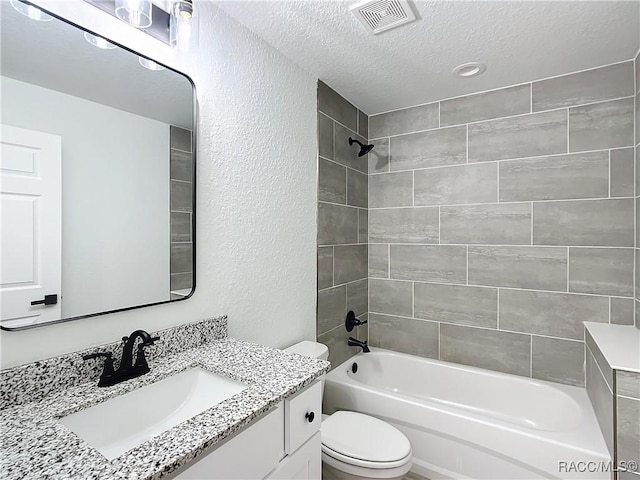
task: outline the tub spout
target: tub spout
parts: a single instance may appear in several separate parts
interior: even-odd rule
[[[370,350],[367,344],[367,341],[360,341],[352,337],[349,337],[348,341],[348,345],[350,346],[354,346],[361,347],[364,353],[368,353],[371,351]]]

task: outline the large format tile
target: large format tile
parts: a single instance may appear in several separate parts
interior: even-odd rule
[[[397,173],[389,173],[369,175],[369,208],[413,206],[413,172],[399,172]]]
[[[438,359],[438,323],[386,315],[369,314],[369,332],[371,345],[382,348],[414,355]]]
[[[320,335],[343,324],[346,313],[346,285],[340,286],[318,291],[317,321],[317,326],[318,334]]]
[[[640,400],[640,373],[632,372],[630,371],[616,370],[616,385],[617,389],[616,394]]]
[[[577,340],[584,340],[584,327],[583,322],[593,322],[608,323],[609,309],[609,301],[607,297],[519,290],[500,289],[499,298],[499,327],[505,330]]]
[[[191,242],[191,213],[185,212],[170,212],[171,230],[171,242]]]
[[[358,112],[355,106],[354,106],[340,95],[334,90],[319,79],[318,84],[318,110],[337,121],[355,131],[357,130],[357,118]]]
[[[466,244],[531,245],[531,203],[512,204],[496,204],[441,207],[440,220],[440,235],[441,243]]]
[[[440,283],[465,284],[467,276],[467,259],[465,246],[440,245],[390,245],[390,277],[394,279],[409,280]]]
[[[360,207],[367,208],[368,206],[368,177],[367,175],[351,169],[347,169],[347,204]]]
[[[389,260],[388,256],[389,244],[369,244],[369,258],[368,256],[369,263],[368,267],[369,271],[369,277],[376,278],[388,278],[389,274]]]
[[[634,199],[613,199],[606,200],[559,201],[555,202],[534,203],[533,214],[533,242],[537,245],[614,246],[634,247]]]
[[[608,151],[603,151],[536,158],[521,159],[512,161],[500,162],[500,201],[552,200],[609,197],[609,155]]]
[[[584,343],[580,341],[573,341],[546,337],[532,336],[532,377],[538,379],[582,387],[584,386],[584,360],[585,350]]]
[[[466,126],[451,127],[390,138],[390,170],[403,170],[465,164],[466,162]]]
[[[613,412],[613,395],[603,377],[593,357],[587,348],[586,359],[586,389],[597,420],[610,453],[613,454],[613,425],[614,421]]]
[[[634,294],[634,282],[633,278],[634,268],[634,250],[630,248],[569,248],[569,290],[573,292],[630,297]]]
[[[368,209],[359,209],[358,214],[358,243],[368,243]]]
[[[464,165],[415,171],[415,205],[444,205],[478,203],[489,203],[497,201],[498,180],[497,171],[498,163],[485,163],[487,164]]]
[[[368,173],[368,160],[366,156],[362,157],[357,156],[360,150],[358,144],[349,145],[348,139],[353,138],[365,143],[367,140],[339,124],[335,124],[334,131],[334,160],[339,163],[364,173]]]
[[[369,117],[369,138],[373,139],[406,133],[436,128],[439,126],[438,111],[438,102],[375,115]]]
[[[368,260],[368,250],[367,245],[343,245],[334,247],[334,283],[337,285],[365,278],[369,275],[367,266]]]
[[[173,243],[170,247],[170,273],[175,274],[193,272],[193,249],[191,243]]]
[[[324,289],[333,286],[333,247],[319,247],[318,250],[317,265],[318,273],[317,275],[318,289]]]
[[[368,116],[363,112],[359,110],[358,113],[358,134],[364,137],[364,138],[368,138],[369,137],[368,130]]]
[[[347,284],[347,311],[354,311],[355,315],[358,317],[368,312],[368,279],[364,279]]]
[[[189,273],[171,274],[170,277],[170,288],[172,291],[179,290],[184,290],[191,289],[193,285],[194,278],[193,277],[193,272],[187,272]]]
[[[438,243],[439,235],[439,217],[438,208],[420,208],[373,209],[369,211],[369,239],[371,243]]]
[[[531,337],[526,335],[472,327],[453,325],[442,323],[440,329],[440,356],[441,360],[454,362],[506,373],[529,376],[530,372],[530,361]]]
[[[416,283],[414,287],[414,317],[448,323],[497,328],[497,289],[465,286]]]
[[[566,291],[567,283],[567,248],[531,247],[493,247],[489,246],[481,247],[470,246],[468,262],[469,274],[469,284],[478,285],[508,287],[548,290]]]
[[[174,149],[171,149],[170,156],[170,178],[176,180],[191,182],[193,178],[193,157],[192,153]]]
[[[193,190],[191,182],[187,182],[171,180],[170,183],[170,205],[171,211],[192,212],[193,208]]]
[[[640,400],[617,396],[617,435],[618,457],[621,460],[629,461],[640,462]]]
[[[634,196],[635,192],[634,179],[634,148],[628,148],[612,150],[611,155],[610,191],[612,197],[629,197]]]
[[[374,146],[373,150],[368,155],[368,166],[369,164],[368,172],[371,173],[388,172],[390,159],[389,154],[389,139],[379,139],[371,142]]]
[[[343,325],[340,325],[332,330],[318,335],[318,342],[327,346],[329,351],[329,362],[331,362],[331,369],[335,368],[359,352],[361,348],[348,346],[348,339],[350,334],[346,332]]]
[[[319,157],[318,184],[318,199],[321,201],[344,204],[346,203],[346,168],[340,165]]]
[[[358,208],[335,205],[320,202],[318,206],[318,245],[349,244],[358,243]]]
[[[569,146],[571,152],[631,146],[633,145],[634,131],[634,98],[627,98],[573,108],[569,108]]]
[[[172,149],[176,149],[188,152],[192,152],[192,132],[186,129],[178,127],[172,125],[170,128],[170,145]]]
[[[475,162],[566,153],[567,149],[567,116],[566,111],[552,111],[547,112],[489,121],[469,125],[468,139],[469,145],[469,162]]]
[[[369,308],[370,312],[406,316],[412,316],[413,290],[411,282],[398,281],[392,280],[369,279]]]
[[[460,124],[527,113],[530,113],[530,104],[531,88],[530,84],[525,84],[482,93],[445,100],[440,102],[440,118],[442,126]]]
[[[610,323],[620,325],[634,325],[634,298],[622,298],[610,297]]]
[[[580,105],[619,98],[633,95],[633,62],[626,62],[571,74],[535,82],[533,82],[532,100],[533,110],[538,111]]]
[[[318,137],[319,155],[329,159],[334,159],[334,133],[333,128],[334,122],[330,118],[318,112]]]

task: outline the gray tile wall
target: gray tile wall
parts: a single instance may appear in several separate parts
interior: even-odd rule
[[[170,220],[171,224],[170,255],[170,286],[172,299],[181,298],[185,295],[172,293],[176,291],[190,291],[193,285],[193,245],[192,226],[193,204],[192,196],[193,190],[193,162],[192,131],[174,126],[170,126],[170,180],[171,184],[170,193]]]
[[[633,178],[635,179],[635,247],[634,251],[635,259],[634,263],[635,267],[634,284],[634,304],[635,308],[634,323],[636,328],[640,329],[640,238],[639,234],[640,228],[640,129],[640,50],[634,60],[635,74],[635,102],[634,113],[635,127],[634,131],[635,139],[635,147],[632,154],[635,158],[634,164],[635,168],[635,174]]]
[[[384,348],[582,387],[585,383],[585,345],[582,321],[633,324],[635,231],[634,140],[634,61],[630,61],[586,71],[377,115],[369,117],[369,138],[377,146],[369,156],[369,310],[371,343]]]
[[[318,82],[318,140],[319,146],[318,171],[318,283],[317,320],[317,340],[329,346],[329,358],[334,368],[359,350],[346,344],[349,335],[366,340],[368,336],[367,326],[359,327],[350,333],[345,330],[344,323],[347,312],[352,309],[360,320],[367,320],[368,306],[368,208],[369,204],[368,187],[368,158],[356,156],[360,148],[348,144],[349,136],[366,143],[368,135],[368,116],[354,106],[323,82]]]

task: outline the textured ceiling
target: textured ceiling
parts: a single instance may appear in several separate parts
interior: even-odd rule
[[[54,90],[166,123],[191,128],[193,123],[193,97],[191,84],[185,77],[170,70],[151,71],[139,65],[138,56],[123,49],[101,50],[85,41],[82,30],[56,19],[48,22],[34,21],[16,12],[8,1],[0,0],[0,75]],[[96,15],[105,15],[97,9]]]
[[[225,0],[218,3],[222,9],[312,74],[323,80],[368,114],[373,114],[441,99],[557,75],[633,58],[640,47],[640,1],[421,1],[413,3],[421,18],[416,22],[373,36],[368,34],[348,9],[359,1],[330,1],[314,0],[268,1]],[[453,76],[451,71],[457,64],[478,61],[487,64],[487,71],[477,78],[463,79]]]

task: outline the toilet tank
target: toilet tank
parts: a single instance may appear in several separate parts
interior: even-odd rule
[[[328,360],[329,351],[327,346],[323,344],[311,341],[302,341],[285,349],[285,351],[302,355],[322,360]],[[320,378],[321,388],[324,393],[324,385],[326,374],[323,374]]]

